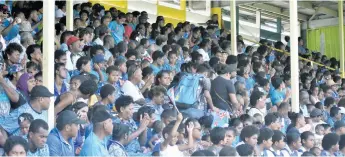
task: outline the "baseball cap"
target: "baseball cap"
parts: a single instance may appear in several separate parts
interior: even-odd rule
[[[101,63],[106,61],[104,55],[100,54],[98,54],[93,57],[93,62],[96,63]]]
[[[93,122],[91,123],[97,123],[102,122],[106,120],[111,118],[111,115],[105,110],[101,110],[94,112],[94,116],[93,114],[91,121]]]
[[[14,65],[10,65],[8,69],[8,73],[10,74],[14,74],[15,73],[23,70],[24,68],[19,64],[12,64]]]
[[[65,110],[67,111],[64,111],[60,113],[59,114],[56,120],[56,124],[57,128],[63,128],[65,125],[70,124],[85,124],[86,122],[78,118],[77,114],[74,112],[69,110]]]
[[[342,121],[336,121],[334,124],[334,129],[336,130],[342,127],[345,127],[345,123]]]
[[[314,118],[312,117],[317,117],[322,115],[322,111],[320,109],[316,108],[315,108],[311,111],[310,116],[310,117]]]
[[[70,36],[72,37],[68,38],[67,43],[68,46],[81,39],[79,38],[78,38],[75,36]]]
[[[30,98],[45,97],[51,97],[55,95],[51,93],[45,86],[39,85],[37,86],[35,86],[30,93]]]

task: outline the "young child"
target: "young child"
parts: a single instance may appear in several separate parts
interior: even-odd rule
[[[188,138],[189,140],[187,145],[176,145],[178,133],[177,132],[179,126],[182,121],[183,117],[181,113],[178,113],[177,120],[171,124],[167,126],[163,129],[163,134],[164,140],[160,147],[160,156],[165,157],[183,157],[183,155],[182,151],[189,149],[193,147],[193,139],[192,134],[194,127],[193,123],[188,124],[188,134],[189,132]]]
[[[240,141],[240,137],[239,136],[243,128],[243,124],[240,120],[239,118],[234,118],[230,121],[229,126],[230,126],[234,128],[235,130],[235,137],[234,141],[233,141],[231,146],[234,147],[236,147]]]
[[[106,69],[107,77],[108,75],[108,80],[105,82],[108,84],[112,84],[115,89],[115,100],[122,95],[121,89],[122,81],[121,79],[120,81],[121,75],[121,71],[118,67],[114,66],[110,66]]]
[[[274,130],[273,133],[274,133],[272,137],[272,148],[271,150],[275,157],[276,156],[283,156],[282,152],[281,151],[285,148],[286,144],[285,140],[285,136],[282,132],[278,130]]]
[[[226,131],[228,131],[224,128],[220,127],[214,127],[210,132],[210,134],[212,145],[207,149],[213,152],[214,154],[219,155],[220,150],[225,146],[227,140]]]
[[[261,156],[274,156],[274,155],[271,149],[272,145],[272,138],[274,134],[272,130],[268,128],[262,128],[260,131],[260,133],[258,139],[258,151],[260,152]]]
[[[163,65],[163,70],[169,70],[176,74],[180,72],[180,66],[181,66],[177,61],[178,55],[177,57],[177,52],[171,51],[168,53],[168,57],[169,63]]]
[[[164,125],[165,124],[161,121],[158,120],[154,122],[152,128],[153,126],[153,135],[149,142],[149,145],[152,150],[155,146],[157,144],[163,141],[165,139],[161,139],[163,138],[162,133]]]
[[[245,156],[250,157],[254,156],[254,147],[252,145],[248,144],[242,144],[237,147],[236,148],[237,152],[239,156]]]
[[[245,126],[242,130],[240,134],[240,138],[242,142],[241,142],[237,145],[240,145],[244,143],[251,145],[254,147],[256,147],[257,143],[257,140],[254,140],[258,138],[260,131],[259,133],[259,129],[252,125],[247,125],[249,126]]]
[[[210,130],[212,129],[213,117],[212,115],[206,115],[202,117],[198,120],[202,128],[203,134],[203,135],[207,135],[210,134]]]
[[[323,124],[318,124],[315,128],[315,139],[314,144],[315,142],[315,147],[321,148],[321,145],[324,134],[324,129]]]
[[[232,146],[233,142],[234,143],[236,136],[236,132],[235,128],[231,127],[227,127],[225,128],[226,130],[226,139],[227,137],[226,144],[228,146]]]
[[[114,66],[115,66],[120,70],[122,78],[121,79],[125,81],[126,80],[128,80],[127,69],[126,64],[126,60],[121,59],[117,59],[114,64]]]
[[[25,139],[27,139],[28,132],[29,132],[30,125],[31,123],[34,119],[32,115],[28,113],[22,113],[18,118],[18,123],[20,127],[20,130],[16,133],[15,134],[15,135],[23,137]]]

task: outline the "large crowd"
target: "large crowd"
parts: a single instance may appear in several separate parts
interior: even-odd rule
[[[206,26],[198,26],[187,21],[175,25],[165,22],[164,16],[158,16],[155,23],[149,23],[147,11],[122,12],[114,7],[107,10],[100,4],[82,3],[73,5],[74,30],[66,30],[66,4],[62,1],[56,1],[55,19],[55,52],[42,52],[42,21],[43,1],[0,1],[0,48],[1,52],[0,63],[0,155],[11,156],[155,156],[171,157],[192,156],[327,156],[345,156],[345,79],[341,78],[337,59],[325,56],[318,52],[311,52],[305,48],[302,38],[291,40],[298,40],[298,52],[300,56],[322,64],[322,66],[299,60],[299,93],[291,93],[290,56],[277,50],[290,52],[290,39],[287,35],[283,41],[272,42],[262,39],[258,47],[245,45],[242,36],[237,36],[237,55],[231,55],[231,35],[224,29],[219,26],[218,15],[212,15]],[[54,92],[49,91],[42,83],[42,53],[55,56],[54,77]],[[291,98],[292,94],[299,94],[300,113],[291,112]],[[55,116],[55,127],[50,129],[47,122],[47,116]],[[51,100],[54,100],[54,115],[47,114]]]

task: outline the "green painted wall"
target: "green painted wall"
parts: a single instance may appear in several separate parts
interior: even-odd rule
[[[339,27],[337,26],[327,26],[329,27],[324,27],[316,29],[308,30],[307,31],[307,43],[305,43],[307,48],[312,51],[320,52],[322,47],[324,47],[324,54],[328,56],[330,59],[330,57],[334,57],[338,59],[340,58],[339,31]]]

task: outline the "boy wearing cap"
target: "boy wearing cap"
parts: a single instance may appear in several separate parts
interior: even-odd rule
[[[15,134],[15,133],[20,131],[19,126],[17,120],[19,116],[23,113],[28,113],[32,115],[34,119],[41,119],[45,121],[47,121],[47,113],[46,113],[49,107],[50,101],[50,97],[54,96],[46,87],[42,86],[36,86],[32,89],[30,97],[30,101],[16,109],[10,112],[10,114],[5,116],[0,116],[0,130],[4,130],[10,135]]]
[[[93,71],[92,69],[91,74],[95,75],[99,81],[99,82],[103,82],[103,81],[108,79],[106,73],[104,72],[105,70],[106,61],[104,55],[102,54],[98,54],[94,56],[92,60],[94,65],[93,67]]]
[[[312,123],[312,130],[311,130],[314,134],[315,132],[315,128],[318,124],[322,124],[326,123],[321,120],[321,119],[323,115],[321,110],[317,108],[315,108],[311,111],[310,116],[310,117],[312,121],[311,125]]]
[[[58,115],[58,116],[56,120],[56,127],[49,133],[47,143],[49,147],[50,156],[74,156],[79,150],[74,150],[74,143],[73,138],[77,137],[78,133],[78,125],[83,124],[87,123],[86,122],[78,118],[77,114],[76,113],[72,111],[67,110],[62,112]]]
[[[108,151],[107,148],[108,136],[112,134],[113,126],[111,115],[105,110],[100,110],[95,112],[92,119],[91,119],[93,126],[93,130],[90,134],[86,139],[80,153],[80,156],[110,156]]]

